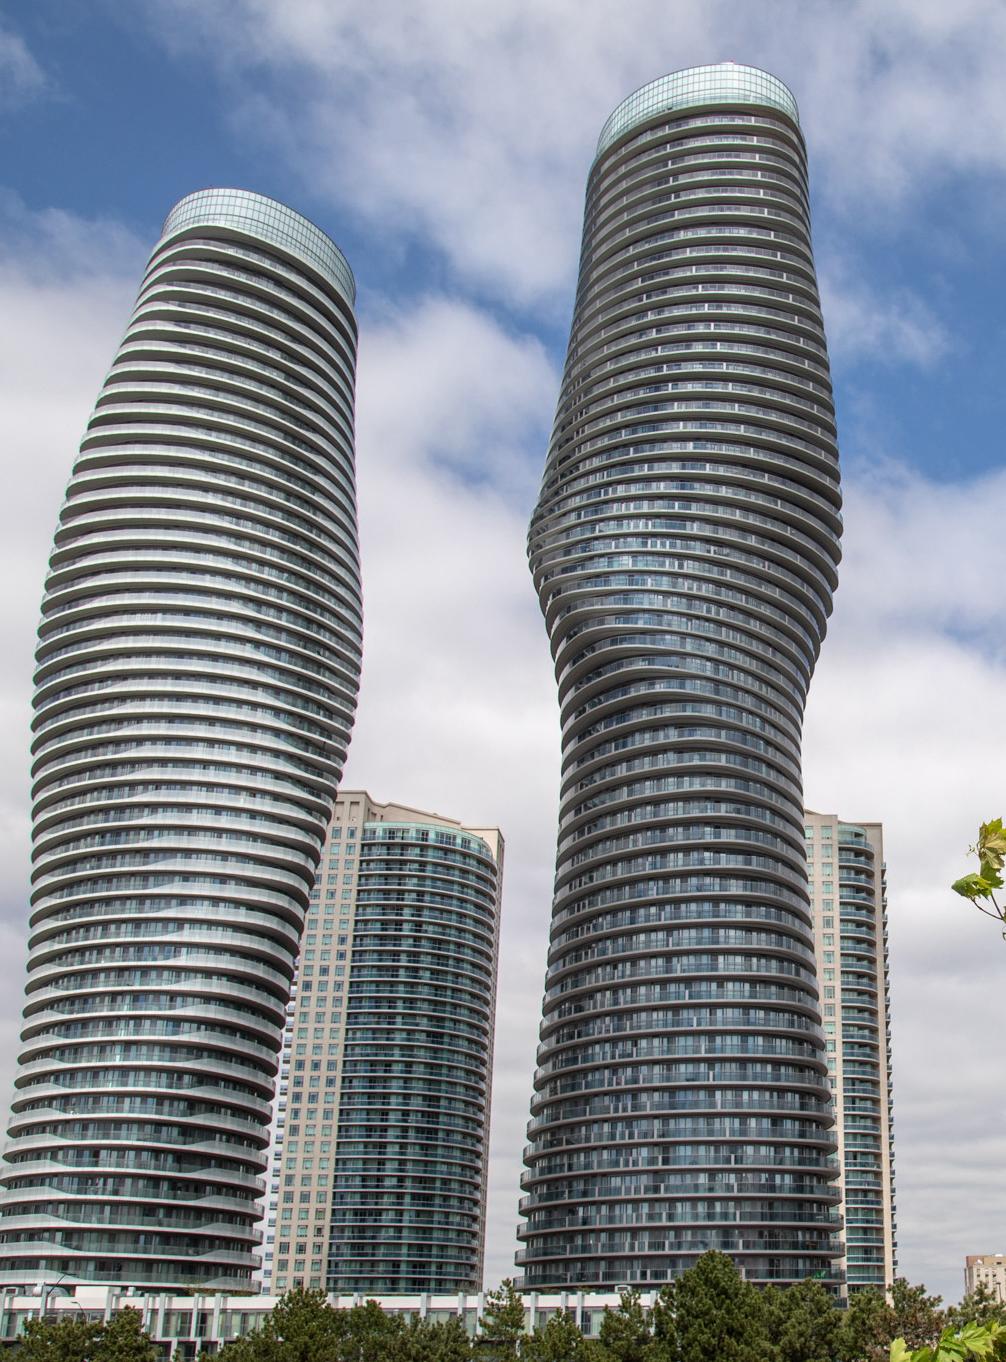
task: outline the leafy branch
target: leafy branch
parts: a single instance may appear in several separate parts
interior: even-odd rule
[[[1003,818],[998,818],[981,824],[977,843],[969,849],[969,854],[976,855],[979,861],[979,872],[966,875],[955,881],[951,887],[956,893],[969,900],[984,914],[997,920],[1004,929],[1002,934],[1006,940],[1006,903],[1000,904],[994,893],[1005,886],[1002,873],[1006,859],[1006,832],[1003,827]]]
[[[890,1344],[890,1362],[967,1362],[971,1359],[990,1359],[996,1357],[1006,1333],[1006,1326],[996,1321],[989,1321],[984,1323],[970,1322],[958,1331],[952,1325],[945,1329],[932,1347],[925,1346],[914,1351],[908,1348],[904,1338],[897,1338]]]

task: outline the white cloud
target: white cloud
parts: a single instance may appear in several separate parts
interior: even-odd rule
[[[25,959],[24,946],[10,944],[10,938],[22,940],[27,921],[30,799],[27,756],[34,643],[47,556],[69,473],[90,408],[128,316],[143,258],[137,245],[121,227],[79,219],[61,212],[30,213],[14,195],[0,193],[0,409],[3,413],[5,517],[0,544],[0,639],[0,812],[0,932],[4,941],[0,987],[7,1002],[0,1024],[0,1104],[7,1101],[15,1055]]]
[[[878,291],[871,286],[862,268],[853,268],[850,261],[819,256],[818,279],[827,337],[833,361],[864,360],[890,365],[904,362],[929,369],[952,350],[952,342],[945,325],[917,292],[906,287]]]
[[[417,6],[375,6],[362,0],[332,6],[312,0],[226,0],[209,7],[192,0],[160,0],[161,32],[178,52],[215,51],[228,78],[228,97],[240,135],[279,149],[304,180],[391,250],[410,238],[441,251],[456,280],[503,304],[552,309],[564,318],[575,275],[582,195],[597,133],[611,108],[631,90],[669,69],[728,58],[764,65],[795,87],[810,145],[813,183],[843,244],[867,229],[886,241],[916,229],[919,205],[963,171],[1002,176],[1006,166],[1006,91],[1001,78],[1001,54],[1006,48],[1006,9],[997,0],[853,1],[836,7],[821,0],[779,0],[770,7],[733,0],[635,0],[630,16],[600,0],[513,0],[488,6],[436,0]],[[931,306],[880,277],[864,279],[868,256],[856,261],[862,281],[841,307],[831,302],[837,335],[845,346],[914,363],[930,364],[945,344]]]
[[[29,101],[44,91],[49,84],[45,74],[20,36],[4,28],[0,28],[0,109],[11,109]]]
[[[102,217],[86,218],[58,207],[32,209],[12,190],[0,186],[0,267],[9,281],[35,285],[48,281],[76,281],[81,287],[102,288],[110,281],[138,280],[148,250],[131,231],[114,219]],[[48,318],[40,319],[42,325],[51,324]],[[123,312],[121,323],[124,327],[127,312]]]
[[[359,452],[361,478],[388,477],[393,471],[440,468],[474,484],[492,486],[499,494],[521,496],[526,505],[540,475],[559,380],[541,343],[533,335],[509,333],[487,312],[456,300],[432,297],[414,302],[406,312],[386,309],[368,321],[364,316],[358,376]],[[371,514],[372,533],[381,533],[381,518]]]

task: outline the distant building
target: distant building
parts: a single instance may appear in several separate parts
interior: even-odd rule
[[[807,812],[805,818],[808,874],[814,918],[819,981],[821,986],[829,1073],[836,1109],[848,1288],[887,1287],[894,1279],[897,1262],[896,1238],[885,866],[880,823],[846,823],[834,816]]]
[[[438,815],[374,801],[362,791],[340,793],[311,900],[287,1034],[267,1228],[264,1281],[279,1293],[298,1284],[332,1291],[372,1293],[477,1291],[481,1285],[503,838],[497,829],[471,828]]]
[[[965,1295],[975,1291],[979,1285],[985,1286],[1001,1301],[1006,1300],[1006,1255],[999,1254],[989,1255],[968,1255],[965,1264]]]

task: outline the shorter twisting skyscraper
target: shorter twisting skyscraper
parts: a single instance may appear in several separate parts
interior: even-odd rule
[[[132,316],[85,432],[56,530],[37,646],[33,761],[33,881],[26,1003],[0,1210],[0,1285],[48,1281],[168,1287],[247,1288],[256,1268],[272,1097],[300,933],[350,734],[360,670],[361,626],[353,439],[355,336],[353,277],[338,248],[313,224],[272,199],[215,188],[188,196],[171,210],[149,263]]]
[[[402,806],[378,803],[356,790],[339,795],[310,908],[287,1039],[266,1251],[267,1282],[277,1293],[299,1284],[339,1292],[460,1292],[481,1287],[503,839],[497,829],[466,827],[456,821]]]

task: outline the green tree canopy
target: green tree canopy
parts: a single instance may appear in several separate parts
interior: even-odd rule
[[[987,1285],[979,1283],[975,1290],[964,1297],[958,1305],[950,1307],[947,1312],[948,1323],[958,1330],[971,1323],[983,1324],[991,1322],[1006,1324],[1006,1304],[997,1297]]]
[[[567,1311],[559,1311],[549,1317],[545,1324],[536,1327],[530,1335],[525,1338],[520,1351],[521,1362],[591,1362],[597,1352],[595,1345],[583,1337],[572,1313]]]
[[[764,1322],[764,1305],[761,1293],[742,1278],[731,1258],[722,1252],[706,1253],[675,1281],[673,1295],[679,1362],[765,1362],[770,1355]]]
[[[852,1293],[842,1319],[839,1343],[839,1355],[843,1362],[886,1362],[890,1345],[895,1335],[895,1323],[894,1314],[881,1290],[870,1288]]]
[[[217,1355],[225,1362],[329,1362],[334,1355],[343,1330],[340,1314],[328,1305],[324,1292],[295,1288],[284,1295],[259,1328],[226,1344]]]
[[[140,1312],[136,1308],[128,1307],[117,1312],[103,1328],[93,1357],[95,1362],[156,1362],[158,1351],[148,1334],[144,1331]]]
[[[142,1326],[142,1316],[138,1310],[130,1307],[121,1310],[107,1322],[89,1321],[83,1313],[66,1315],[56,1320],[30,1319],[25,1322],[18,1354],[26,1362],[156,1362],[157,1349]]]
[[[976,856],[979,862],[979,870],[965,875],[953,883],[952,888],[956,893],[969,900],[983,913],[998,920],[1006,928],[1006,903],[1000,903],[995,894],[1004,887],[1003,871],[1006,864],[1006,833],[1002,817],[980,824],[976,845],[969,848],[969,854]],[[1006,939],[1006,929],[1002,933]]]
[[[484,1312],[479,1322],[479,1336],[478,1349],[480,1357],[505,1362],[518,1356],[525,1329],[525,1314],[523,1302],[511,1279],[505,1279],[497,1290],[487,1293]]]
[[[650,1315],[650,1325],[652,1332],[652,1340],[647,1351],[647,1362],[678,1362],[679,1344],[673,1283],[668,1283],[661,1288]]]
[[[890,1301],[893,1314],[893,1338],[904,1338],[909,1349],[917,1349],[935,1345],[946,1325],[946,1313],[941,1308],[942,1300],[941,1296],[930,1296],[923,1285],[913,1286],[904,1278],[895,1278],[890,1290]]]
[[[24,1324],[17,1356],[25,1362],[90,1362],[103,1329],[103,1324],[90,1321],[81,1313],[62,1317],[55,1320],[29,1318]]]
[[[473,1354],[472,1343],[460,1318],[455,1316],[445,1321],[430,1321],[414,1319],[410,1322],[404,1340],[405,1355],[409,1362],[469,1362]]]
[[[327,1303],[324,1293],[296,1288],[285,1295],[258,1329],[225,1345],[218,1355],[225,1362],[399,1362],[408,1359],[408,1327],[400,1315],[386,1314],[373,1300],[347,1310],[336,1310]]]
[[[982,1324],[972,1322],[957,1331],[952,1325],[945,1328],[931,1346],[927,1345],[915,1350],[909,1348],[904,1338],[898,1337],[892,1343],[890,1349],[890,1362],[969,1362],[972,1358],[980,1362],[991,1362],[992,1358],[1001,1357],[1006,1340],[1006,1329],[996,1321],[989,1321]]]
[[[605,1307],[599,1334],[600,1352],[604,1362],[646,1362],[651,1338],[651,1328],[648,1314],[642,1305],[639,1292],[632,1289],[621,1293],[619,1306],[615,1308]]]
[[[769,1286],[762,1294],[763,1328],[770,1345],[773,1362],[832,1362],[840,1356],[843,1314],[833,1296],[820,1280],[808,1279],[784,1289]]]

